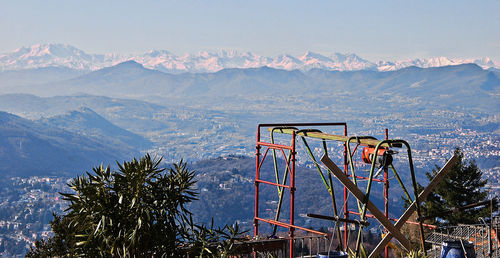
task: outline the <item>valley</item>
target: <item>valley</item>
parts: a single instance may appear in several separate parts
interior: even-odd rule
[[[148,153],[162,157],[166,167],[183,159],[197,172],[200,201],[191,207],[198,220],[208,223],[214,216],[220,224],[238,222],[248,230],[251,226],[253,192],[255,135],[258,123],[295,122],[347,122],[349,135],[372,135],[382,140],[385,127],[389,129],[389,137],[406,139],[410,144],[420,182],[426,183],[422,174],[448,159],[456,147],[461,147],[467,159],[475,160],[487,178],[493,194],[498,195],[500,165],[500,128],[499,103],[500,80],[497,72],[484,70],[474,64],[434,68],[408,68],[390,72],[361,71],[347,72],[312,70],[306,72],[279,70],[270,68],[230,69],[215,73],[174,75],[148,69],[135,62],[127,62],[92,72],[81,73],[58,71],[35,84],[7,78],[13,74],[17,77],[28,76],[34,71],[0,72],[0,122],[0,178],[4,190],[0,192],[0,209],[9,211],[0,218],[1,241],[0,250],[23,250],[37,238],[46,236],[51,212],[62,213],[65,205],[55,192],[68,190],[65,185],[66,180],[101,164],[115,166],[115,161],[120,162]],[[326,189],[314,187],[319,178],[301,146],[298,161],[301,174],[308,175],[298,179],[304,191],[322,201],[298,200],[299,204],[316,203],[298,213],[314,212],[330,214]],[[397,215],[402,210],[401,190],[394,190],[389,209]],[[332,159],[342,160],[337,143],[329,143],[333,150],[329,152]],[[275,205],[270,198],[262,208],[271,216]],[[311,227],[320,227],[315,222],[299,216],[298,221]],[[323,154],[318,142],[311,142],[315,156]],[[263,195],[274,196],[275,188],[269,188]],[[407,171],[400,171],[405,181],[409,180]]]

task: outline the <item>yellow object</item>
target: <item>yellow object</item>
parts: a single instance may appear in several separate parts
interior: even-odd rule
[[[394,250],[398,248],[391,242],[389,242],[388,245],[390,248]],[[382,233],[382,238],[384,238],[386,234],[387,233]]]

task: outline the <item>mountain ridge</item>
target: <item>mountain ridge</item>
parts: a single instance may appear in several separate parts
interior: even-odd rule
[[[227,68],[255,68],[265,66],[288,70],[298,69],[303,71],[307,71],[315,68],[344,71],[363,70],[391,71],[410,66],[415,66],[424,68],[474,63],[485,69],[500,69],[500,63],[486,57],[474,59],[465,59],[441,57],[421,58],[392,61],[385,60],[372,62],[362,58],[352,53],[348,54],[336,53],[325,55],[308,51],[304,55],[297,57],[287,54],[282,54],[275,57],[267,57],[248,52],[242,52],[223,50],[216,52],[208,52],[204,51],[192,54],[177,55],[167,50],[154,50],[141,54],[89,54],[71,45],[59,44],[38,44],[32,46],[19,48],[10,53],[0,54],[0,71],[30,69],[44,67],[65,67],[80,70],[96,70],[115,65],[126,61],[133,60],[147,68],[174,74],[188,72],[201,73],[218,71]]]
[[[143,150],[151,147],[152,143],[143,137],[128,131],[112,123],[88,107],[81,107],[77,109],[69,111],[63,114],[37,120],[39,122],[50,126],[54,126],[85,136],[90,136],[99,139],[104,142],[108,142],[116,146],[120,146],[120,149],[125,150],[131,153],[134,153],[138,150]]]
[[[312,69],[308,71],[278,69],[266,66],[257,68],[227,68],[214,73],[194,73],[170,74],[147,68],[134,61],[128,61],[117,65],[88,73],[69,80],[54,81],[49,83],[12,87],[0,85],[0,93],[27,93],[47,97],[61,95],[85,94],[121,98],[132,98],[148,100],[173,99],[188,101],[194,100],[196,103],[211,102],[219,98],[230,98],[234,101],[244,99],[258,94],[262,96],[295,95],[300,94],[307,98],[316,96],[336,98],[344,93],[365,95],[367,91],[377,93],[368,98],[374,99],[382,95],[390,95],[404,99],[440,106],[447,105],[455,108],[470,107],[479,108],[487,112],[495,112],[500,106],[498,99],[500,92],[500,74],[494,71],[486,70],[475,64],[470,64],[425,68],[411,66],[398,70],[381,72],[373,70],[333,71],[321,69]]]
[[[111,146],[96,139],[78,134],[53,126],[22,118],[6,112],[0,111],[0,176],[55,175],[72,175],[96,164],[96,162],[110,163],[116,160],[120,160],[129,155],[131,153],[117,147]]]

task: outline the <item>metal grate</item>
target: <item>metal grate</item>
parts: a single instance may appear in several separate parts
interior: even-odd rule
[[[434,252],[433,252],[432,257],[439,257],[439,251],[443,242],[458,240],[469,241],[473,243],[475,251],[477,257],[500,257],[500,241],[497,234],[500,232],[500,217],[494,217],[490,230],[490,225],[463,225],[440,228],[435,230],[427,237],[426,242],[432,244]]]

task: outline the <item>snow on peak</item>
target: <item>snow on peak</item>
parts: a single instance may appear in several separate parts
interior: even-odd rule
[[[81,50],[70,45],[60,44],[39,44],[28,47],[21,47],[10,53],[0,54],[0,70],[14,70],[36,68],[53,66],[84,70],[94,70],[115,65],[132,59],[146,68],[172,73],[193,72],[214,72],[227,68],[247,68],[268,67],[278,69],[292,70],[297,69],[305,71],[312,69],[337,70],[341,71],[364,70],[392,71],[411,66],[415,66],[424,68],[474,63],[485,69],[492,68],[500,69],[500,63],[485,57],[478,59],[458,59],[443,57],[438,57],[423,59],[413,59],[394,61],[385,61],[371,62],[351,53],[347,54],[337,53],[326,55],[309,51],[298,57],[288,54],[284,54],[273,57],[260,56],[250,52],[239,52],[235,50],[220,50],[216,52],[201,51],[195,54],[176,55],[166,50],[153,50],[143,54],[137,55],[107,54],[102,55],[96,54],[88,54]]]
[[[99,55],[90,55],[81,50],[69,45],[59,44],[39,44],[28,47],[17,48],[14,52],[2,55],[0,55],[0,70],[30,69],[35,68],[55,66],[58,67],[66,67],[83,70],[92,70],[102,68],[102,61],[98,60]],[[114,62],[109,62],[105,65],[112,65]]]
[[[332,61],[331,59],[325,56],[311,51],[307,51],[304,55],[299,58],[300,60],[304,62],[310,60],[325,61],[327,62]]]

